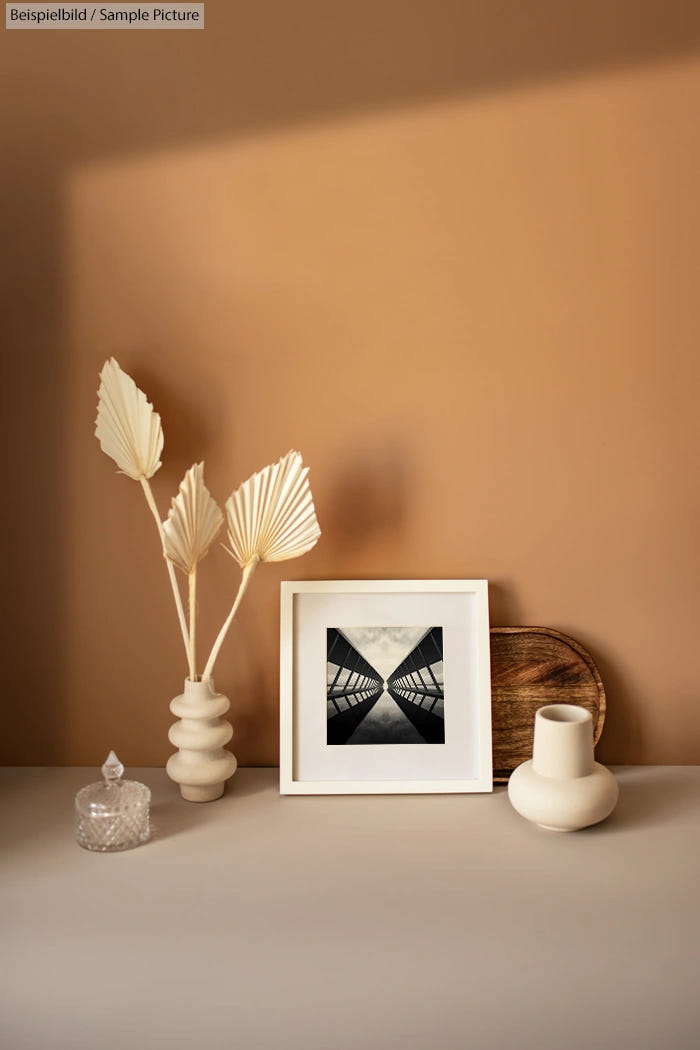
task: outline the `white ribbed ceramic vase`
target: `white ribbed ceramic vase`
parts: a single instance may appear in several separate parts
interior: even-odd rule
[[[166,770],[171,779],[179,784],[182,797],[191,802],[205,802],[217,799],[223,794],[226,780],[233,775],[237,767],[236,757],[224,748],[234,733],[230,723],[221,717],[230,708],[230,701],[225,695],[216,692],[212,681],[194,681],[186,679],[183,693],[170,702],[170,711],[180,719],[171,728],[168,735],[171,743],[179,749],[167,762]]]
[[[547,830],[574,831],[600,822],[612,812],[618,800],[618,786],[611,772],[594,760],[592,715],[584,708],[568,704],[556,704],[540,708],[535,715],[533,758],[516,768],[508,782],[508,794],[513,807],[525,818]]]

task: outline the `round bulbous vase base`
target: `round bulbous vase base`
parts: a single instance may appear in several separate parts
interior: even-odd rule
[[[222,781],[222,783],[209,786],[199,786],[180,784],[180,790],[181,796],[184,800],[192,802],[201,803],[217,800],[223,796],[225,785]]]
[[[558,832],[576,831],[600,823],[612,813],[618,801],[619,789],[613,774],[606,768],[595,762],[591,773],[581,777],[557,778],[541,775],[534,768],[531,759],[518,767],[511,776],[508,785],[508,793],[511,804],[520,815],[544,830]]]
[[[166,771],[169,777],[179,785],[181,797],[186,801],[200,803],[218,800],[224,793],[227,781],[237,771],[237,758],[228,750],[220,749],[213,752],[179,752],[171,757],[166,764]]]

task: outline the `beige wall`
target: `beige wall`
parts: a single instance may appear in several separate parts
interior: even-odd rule
[[[296,446],[307,461],[323,537],[304,560],[261,568],[219,661],[216,682],[233,699],[234,748],[244,764],[277,762],[278,590],[282,578],[487,577],[491,584],[492,624],[544,624],[571,634],[591,650],[608,693],[608,718],[598,757],[607,762],[699,762],[700,758],[696,640],[698,629],[698,171],[699,29],[683,4],[506,4],[490,14],[466,4],[238,5],[208,0],[205,33],[4,33],[4,141],[9,148],[2,198],[9,333],[5,373],[8,473],[5,763],[98,764],[112,746],[129,765],[164,763],[170,702],[187,672],[156,536],[138,486],[115,472],[93,437],[98,370],[111,354],[133,375],[161,412],[167,445],[154,487],[163,515],[186,467],[204,458],[208,485],[220,502],[251,472]],[[202,565],[200,624],[203,644],[214,636],[237,583],[234,564],[215,550]]]

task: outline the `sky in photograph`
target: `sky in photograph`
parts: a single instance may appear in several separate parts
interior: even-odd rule
[[[340,631],[377,672],[386,680],[425,635],[431,630],[431,626],[402,626],[374,627],[338,627]]]

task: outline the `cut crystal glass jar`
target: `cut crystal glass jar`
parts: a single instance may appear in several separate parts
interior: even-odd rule
[[[87,785],[78,792],[75,799],[75,833],[78,844],[84,848],[92,851],[107,852],[131,849],[147,841],[150,836],[149,812],[151,793],[147,786],[135,781],[121,780],[125,768],[112,750],[101,769],[104,780]]]

